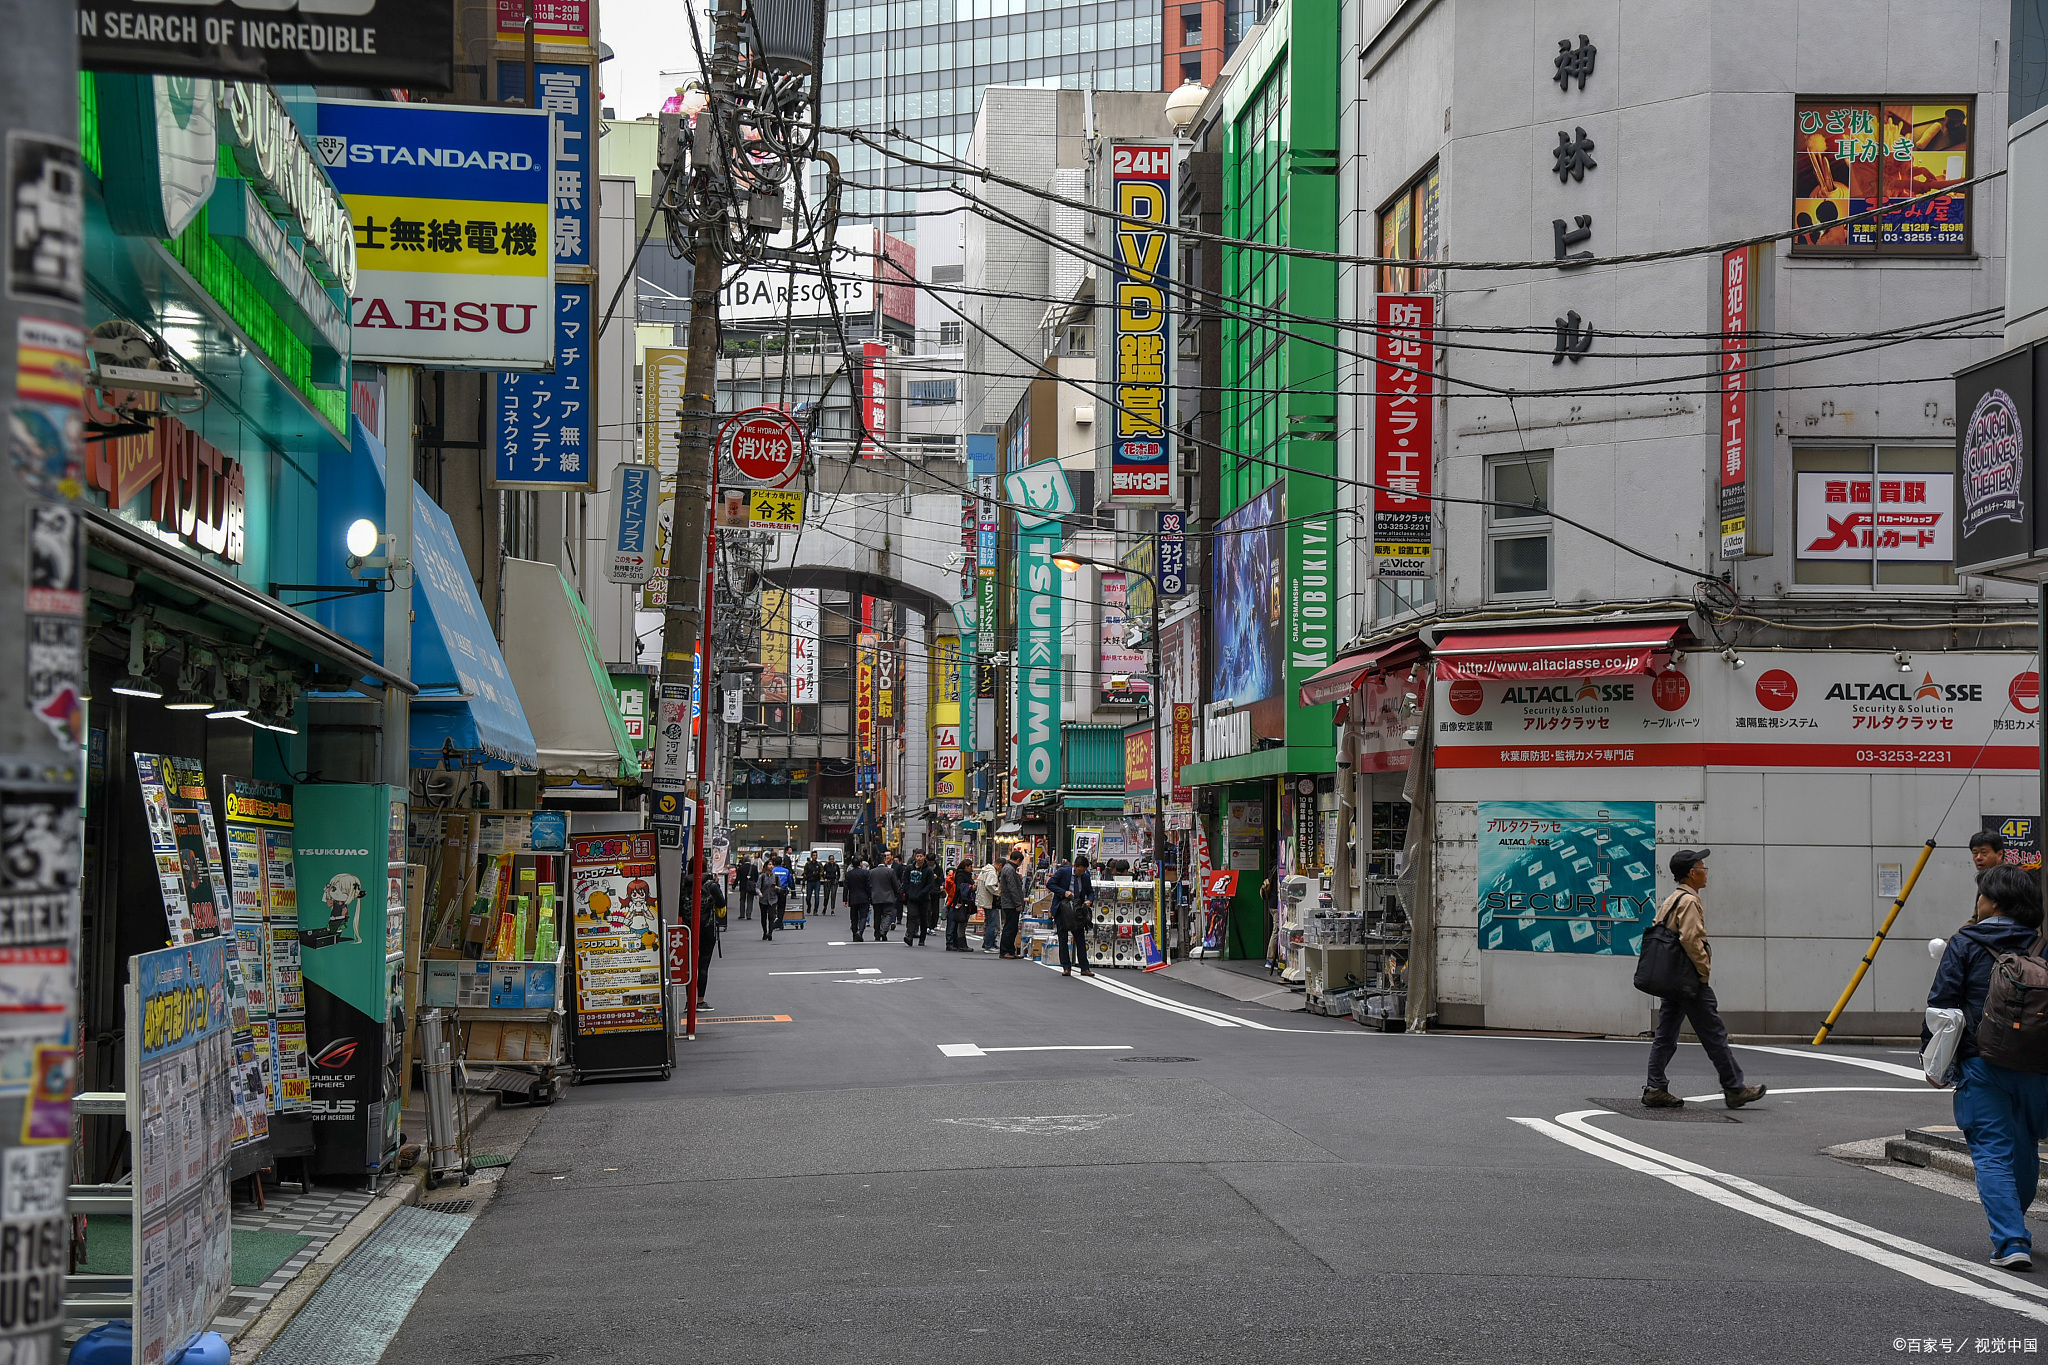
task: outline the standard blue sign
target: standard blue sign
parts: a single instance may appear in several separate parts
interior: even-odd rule
[[[542,62],[535,65],[535,95],[539,109],[552,113],[555,126],[555,164],[553,192],[557,265],[589,266],[595,263],[592,226],[597,188],[595,169],[595,139],[592,129],[593,95],[591,86],[594,70],[586,65]],[[500,99],[524,99],[524,67],[508,62],[499,66]]]
[[[499,203],[536,203],[548,198],[548,127],[533,111],[403,103],[322,100],[316,142],[322,162],[340,193],[404,199],[467,200]]]
[[[496,476],[499,486],[595,491],[591,373],[592,291],[588,285],[558,285],[556,291],[556,368],[554,374],[499,374],[495,423]]]
[[[1158,548],[1156,566],[1160,596],[1175,598],[1184,596],[1186,591],[1187,558],[1185,536],[1185,513],[1177,511],[1161,511],[1158,517]]]

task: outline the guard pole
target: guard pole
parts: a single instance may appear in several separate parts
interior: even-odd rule
[[[1935,846],[1935,840],[1929,837],[1884,922],[1878,930],[1843,992],[1812,1041],[1817,1046],[1823,1042],[1837,1022],[1868,970],[1914,888]]]

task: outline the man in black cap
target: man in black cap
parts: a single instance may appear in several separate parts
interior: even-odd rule
[[[1647,1108],[1681,1108],[1686,1101],[1670,1092],[1665,1068],[1676,1053],[1681,1022],[1689,1023],[1717,1070],[1727,1108],[1737,1109],[1764,1096],[1767,1086],[1747,1084],[1729,1046],[1727,1031],[1718,1013],[1718,1003],[1710,984],[1711,952],[1704,925],[1704,911],[1699,892],[1706,886],[1708,850],[1681,849],[1672,855],[1669,866],[1678,887],[1659,909],[1657,920],[1676,931],[1699,976],[1702,985],[1693,995],[1661,997],[1642,1101]]]

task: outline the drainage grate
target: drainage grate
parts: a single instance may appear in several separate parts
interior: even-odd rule
[[[477,1169],[505,1166],[509,1165],[512,1157],[496,1154],[476,1154],[471,1159],[472,1166]]]
[[[1113,1059],[1120,1062],[1161,1063],[1183,1063],[1199,1061],[1198,1058],[1183,1056],[1132,1056]]]
[[[415,1207],[400,1208],[339,1265],[274,1342],[258,1358],[258,1365],[376,1365],[431,1276],[475,1220]]]
[[[477,1201],[470,1199],[457,1199],[455,1200],[439,1200],[420,1203],[420,1208],[430,1211],[448,1214],[469,1214],[474,1212],[477,1206]]]
[[[501,1356],[484,1361],[480,1365],[550,1365],[560,1359],[559,1355],[548,1353],[530,1353]]]

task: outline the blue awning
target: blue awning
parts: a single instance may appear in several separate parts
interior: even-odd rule
[[[411,766],[437,768],[452,753],[456,762],[494,769],[536,770],[538,759],[534,737],[448,514],[413,484],[414,566],[411,679],[420,689],[412,704],[409,744]],[[318,557],[321,583],[344,584],[351,581],[342,549],[343,529],[359,516],[384,523],[385,449],[357,420],[351,420],[352,448],[347,457],[323,457],[321,462]],[[364,646],[380,663],[384,661],[382,594],[365,594],[316,603],[313,614],[324,624]]]

